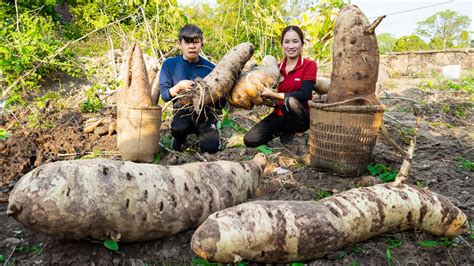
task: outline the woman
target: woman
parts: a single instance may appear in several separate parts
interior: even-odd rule
[[[249,147],[256,147],[266,143],[278,136],[283,145],[291,145],[296,151],[296,155],[300,156],[307,152],[307,147],[304,132],[309,129],[309,107],[307,101],[311,99],[312,93],[316,79],[316,75],[317,69],[316,62],[302,57],[304,41],[304,35],[301,29],[297,26],[288,26],[283,31],[281,37],[281,43],[284,56],[284,60],[279,65],[281,75],[283,79],[279,85],[277,93],[269,89],[265,89],[260,95],[274,99],[276,106],[273,112],[258,123],[244,136],[244,143]]]

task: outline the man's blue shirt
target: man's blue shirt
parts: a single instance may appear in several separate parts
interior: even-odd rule
[[[162,66],[159,79],[160,85],[160,91],[162,99],[167,102],[172,99],[169,90],[174,86],[181,80],[193,80],[198,77],[203,78],[209,74],[213,69],[215,65],[200,56],[198,62],[190,62],[184,59],[182,55],[180,55],[165,60]]]

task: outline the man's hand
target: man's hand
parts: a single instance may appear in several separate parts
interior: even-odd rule
[[[170,89],[170,95],[173,97],[179,94],[181,91],[189,89],[195,84],[195,82],[190,80],[182,80],[175,85],[175,86]]]

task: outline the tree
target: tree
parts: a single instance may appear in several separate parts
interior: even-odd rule
[[[469,17],[460,15],[456,12],[448,9],[449,10],[442,11],[435,14],[422,21],[418,22],[417,34],[430,38],[430,43],[432,44],[432,48],[441,48],[445,49],[451,47],[460,46],[464,47],[466,43],[463,39],[467,33],[470,21]]]
[[[385,53],[393,51],[393,50],[395,47],[396,40],[397,40],[392,34],[388,33],[382,33],[378,35],[377,34],[377,39],[379,50],[381,54],[385,54]]]
[[[409,36],[403,36],[399,38],[395,41],[395,44],[394,51],[400,51],[419,50],[423,50],[428,49],[428,45],[418,36],[413,34]]]

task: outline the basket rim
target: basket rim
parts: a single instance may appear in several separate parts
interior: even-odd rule
[[[136,107],[125,105],[117,105],[117,108],[121,108],[137,110],[162,110],[162,107],[160,105],[156,106],[148,107]]]
[[[310,107],[318,109],[325,111],[334,112],[361,112],[359,113],[368,112],[382,112],[386,109],[385,105],[381,104],[377,105],[361,105],[363,106],[356,105],[352,105],[328,106],[328,104],[324,103],[318,103],[310,101],[308,103]]]

